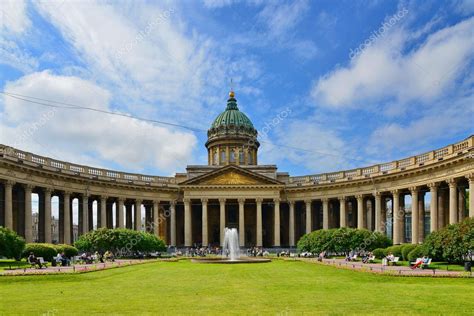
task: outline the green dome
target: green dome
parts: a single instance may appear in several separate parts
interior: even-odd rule
[[[231,96],[228,100],[226,110],[217,116],[217,117],[211,125],[211,129],[233,125],[239,127],[243,127],[253,129],[255,128],[249,118],[242,112],[238,110],[236,99]]]

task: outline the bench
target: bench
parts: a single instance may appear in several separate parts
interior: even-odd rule
[[[373,263],[375,260],[375,256],[372,256],[368,258],[368,262],[371,263]]]
[[[48,262],[44,261],[43,257],[37,257],[37,262],[30,262],[28,259],[28,262],[31,266],[31,268],[37,268],[35,267],[39,266],[38,262],[42,265],[38,268],[45,267],[47,267],[47,263]]]
[[[430,257],[427,262],[420,265],[422,269],[428,268],[432,261],[432,260]],[[413,266],[418,262],[424,259],[422,258],[417,258],[414,262],[410,262],[410,266]]]
[[[389,266],[391,262],[393,266],[396,266],[399,260],[399,257],[394,257],[394,258],[393,260],[389,260],[388,263]]]

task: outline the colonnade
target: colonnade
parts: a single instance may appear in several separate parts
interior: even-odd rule
[[[52,242],[51,225],[52,212],[51,199],[56,195],[59,199],[59,238],[57,242],[72,243],[73,207],[73,200],[78,199],[78,218],[79,234],[83,234],[93,229],[92,214],[93,202],[97,201],[97,227],[124,228],[150,231],[163,238],[170,246],[184,246],[222,244],[225,227],[231,226],[239,229],[239,241],[241,246],[255,245],[269,247],[294,246],[301,236],[314,230],[341,227],[365,228],[373,231],[386,232],[396,245],[404,242],[421,243],[425,235],[425,220],[429,220],[429,231],[435,231],[449,224],[457,223],[467,216],[474,217],[474,194],[469,195],[469,214],[466,208],[466,189],[473,193],[474,183],[473,176],[447,179],[418,186],[361,194],[298,199],[292,197],[289,191],[287,199],[283,200],[278,196],[271,198],[249,198],[242,197],[234,199],[203,197],[199,199],[184,198],[178,201],[145,200],[138,197],[115,197],[35,186],[27,183],[16,183],[9,180],[1,181],[0,225],[15,230],[29,242],[33,242],[32,221],[32,193],[38,194],[39,226],[38,230],[39,242]],[[430,193],[429,208],[425,208],[425,193]],[[410,208],[405,206],[405,196],[411,196]],[[142,205],[145,210],[145,223],[142,223]]]

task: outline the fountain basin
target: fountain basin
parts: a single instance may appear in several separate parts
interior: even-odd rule
[[[240,257],[240,258],[233,260],[226,258],[195,258],[191,259],[191,262],[195,263],[222,264],[231,264],[252,263],[264,263],[271,262],[271,259],[265,258],[244,257]]]

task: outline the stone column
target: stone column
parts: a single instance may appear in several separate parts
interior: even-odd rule
[[[175,247],[176,245],[176,211],[175,207],[176,203],[175,201],[170,201],[170,218],[171,216],[170,223],[170,237],[171,241],[170,245]]]
[[[421,191],[419,193],[418,209],[419,219],[419,227],[418,231],[419,231],[418,239],[418,243],[423,243],[424,239],[425,223],[425,192]]]
[[[13,212],[12,191],[14,183],[14,182],[9,180],[4,183],[5,195],[5,227],[10,229],[13,230]]]
[[[184,200],[183,198],[184,206],[184,219],[185,239],[184,244],[185,242],[185,247],[191,247],[192,245],[192,225],[191,204],[191,200],[186,198]]]
[[[51,243],[52,241],[52,230],[51,209],[51,199],[52,189],[48,188],[45,188],[44,192],[45,204],[44,213],[45,211],[44,218],[44,225],[45,239],[45,243]]]
[[[221,198],[219,199],[220,207],[220,245],[223,246],[224,242],[224,232],[225,228],[226,210],[226,200],[225,198]]]
[[[257,234],[256,239],[256,246],[258,247],[262,247],[263,245],[262,238],[263,240],[262,229],[262,201],[264,201],[260,198],[257,198],[256,201],[256,206],[257,204],[256,211],[256,227]]]
[[[312,200],[305,200],[306,212],[306,232],[307,234],[311,232],[312,230],[312,212],[311,208]]]
[[[438,184],[436,183],[429,183],[428,186],[430,190],[430,231],[433,232],[438,230]]]
[[[401,230],[403,215],[401,215],[400,206],[400,198],[399,191],[397,190],[393,190],[392,192],[393,198],[392,209],[393,207],[392,213],[393,227],[392,225],[393,237],[393,244],[399,244],[402,242],[401,239]]]
[[[329,229],[329,209],[328,198],[324,198],[322,199],[323,217],[323,229]]]
[[[382,207],[381,194],[380,192],[376,192],[374,195],[375,201],[375,231],[378,232],[382,232],[382,228],[384,221],[382,217]]]
[[[33,235],[32,228],[33,224],[32,219],[32,199],[31,197],[34,186],[29,184],[24,185],[25,197],[24,199],[25,203],[25,215],[24,219],[25,223],[25,239],[27,243],[32,243],[33,241]],[[70,243],[70,241],[68,242],[65,241],[66,244]]]
[[[142,200],[137,200],[139,199],[135,200],[135,230],[140,231],[141,231],[142,221],[141,214],[141,210]]]
[[[244,198],[240,198],[239,200],[238,198],[239,208],[239,241],[240,247],[244,247],[245,245],[245,200]]]
[[[419,230],[419,226],[418,195],[418,188],[416,187],[412,187],[411,189],[410,187],[411,199],[411,215],[412,219],[411,224],[411,234],[412,244],[418,244]]]
[[[83,229],[82,234],[86,234],[89,230],[89,224],[88,226],[89,220],[88,222],[89,204],[89,197],[87,193],[86,193],[82,195],[82,224]]]
[[[451,179],[448,181],[449,189],[449,224],[456,224],[458,221],[457,214],[458,216],[458,201],[457,188],[457,184],[455,179]]]
[[[63,195],[64,211],[63,216],[64,214],[64,221],[63,219],[64,227],[64,243],[67,244],[71,244],[71,201],[70,197],[72,193],[68,191],[64,191]]]
[[[107,210],[106,206],[107,200],[107,196],[101,196],[100,201],[100,215],[101,227],[103,228],[107,228]]]
[[[208,238],[208,200],[207,198],[203,198],[201,199],[202,207],[202,246],[204,247],[208,246],[209,243]],[[240,234],[240,229],[239,232]]]
[[[274,247],[279,247],[281,246],[280,239],[280,199],[278,198],[276,198],[272,201],[274,201]]]
[[[289,241],[290,247],[294,247],[295,245],[295,211],[294,206],[295,202],[293,201],[288,201],[289,207]]]
[[[438,192],[438,230],[444,228],[445,224],[445,213],[446,205],[445,207],[446,199],[446,192],[443,190],[442,190]]]
[[[155,236],[160,237],[159,231],[160,227],[159,207],[159,205],[160,201],[154,200],[153,203],[153,232]]]
[[[346,203],[346,199],[345,197],[341,197],[339,198],[340,210],[340,227],[347,227],[347,216]]]
[[[469,183],[469,217],[474,217],[474,174],[469,174],[471,175],[467,176]]]
[[[458,216],[458,220],[459,222],[463,221],[465,217],[466,203],[466,189],[462,187],[459,188],[458,199],[458,209],[459,207]]]
[[[357,228],[359,229],[363,229],[364,227],[364,216],[365,210],[364,203],[364,199],[362,195],[358,195],[356,196],[357,200]]]
[[[120,196],[117,200],[117,211],[116,209],[118,220],[118,226],[119,228],[123,228],[125,227],[124,214],[124,203],[125,199],[121,197]]]

